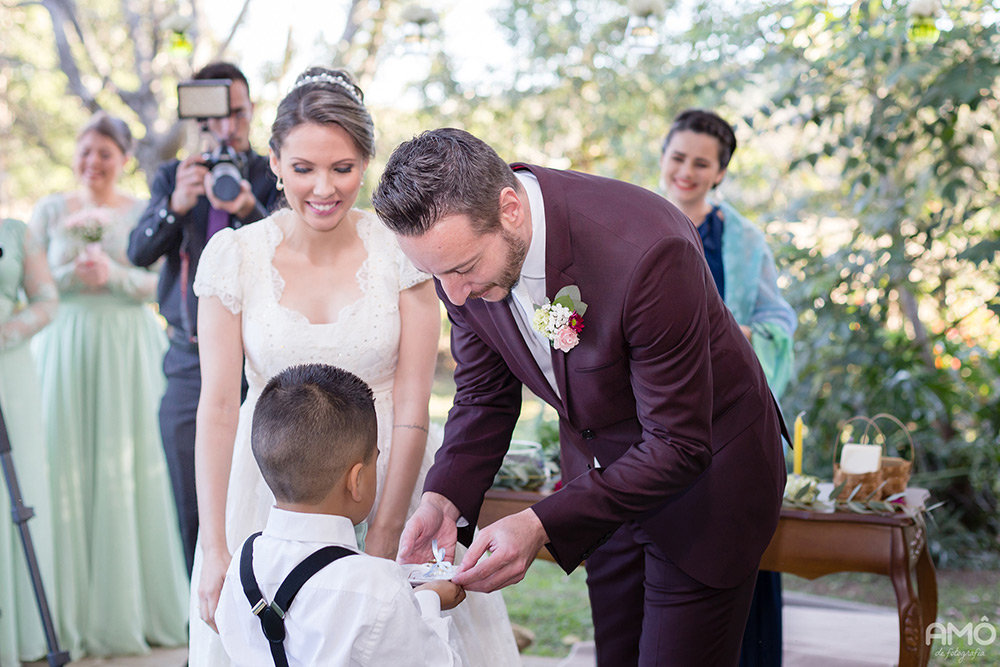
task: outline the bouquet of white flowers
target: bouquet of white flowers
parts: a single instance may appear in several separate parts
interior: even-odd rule
[[[113,225],[113,214],[110,209],[102,207],[88,207],[80,210],[68,217],[65,222],[65,228],[69,234],[88,245],[100,242],[105,234]]]

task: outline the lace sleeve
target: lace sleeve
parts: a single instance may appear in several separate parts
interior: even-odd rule
[[[47,256],[49,247],[52,240],[53,232],[65,208],[65,200],[62,194],[55,194],[42,198],[35,207],[28,225],[35,239],[42,247]],[[61,292],[77,291],[81,286],[74,270],[74,258],[70,257],[66,260],[53,261],[49,266],[57,288]]]
[[[207,244],[200,258],[193,289],[198,298],[216,296],[232,314],[238,314],[241,310],[243,294],[241,279],[242,249],[233,229],[223,229],[214,235]]]
[[[6,321],[0,324],[0,350],[7,349],[23,342],[39,331],[54,318],[58,303],[58,291],[49,270],[44,250],[34,239],[30,232],[26,231],[24,239],[24,270],[23,287],[28,299],[28,306]]]
[[[131,264],[127,256],[127,241],[123,241],[122,247],[105,250],[109,256],[109,278],[107,286],[110,290],[140,302],[144,302],[154,300],[159,277],[156,265],[150,268],[144,267],[138,267]],[[125,228],[129,231],[135,227],[145,207],[145,203],[137,200],[132,207],[124,216]]]
[[[399,290],[401,291],[410,288],[431,278],[430,275],[418,270],[405,255],[397,244],[396,248],[399,279]]]

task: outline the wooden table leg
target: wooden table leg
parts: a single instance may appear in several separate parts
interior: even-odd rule
[[[918,597],[912,586],[910,548],[909,542],[914,532],[900,527],[893,530],[890,566],[890,577],[896,594],[899,619],[900,646],[898,667],[921,667],[927,663],[922,660],[923,639],[922,632],[924,625],[921,620],[921,608]]]
[[[916,571],[918,591],[921,607],[921,617],[922,621],[920,643],[922,649],[921,664],[928,664],[932,646],[926,642],[926,630],[928,626],[936,621],[938,598],[935,569],[925,539],[923,539],[916,565]]]

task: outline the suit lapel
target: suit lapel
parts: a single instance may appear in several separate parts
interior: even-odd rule
[[[550,351],[556,383],[564,406],[568,412],[569,400],[569,388],[567,380],[567,353],[556,349],[552,347]],[[546,266],[546,295],[550,302],[559,290],[568,285],[573,284],[572,280],[568,275],[556,270],[551,266]],[[550,226],[548,231],[553,231]]]
[[[530,165],[514,164],[513,169],[524,168],[531,172],[538,180],[542,193],[546,225],[545,254],[546,296],[551,302],[559,290],[574,283],[574,279],[565,272],[573,264],[573,257],[567,205],[565,199],[565,193],[553,177],[554,173],[547,169]],[[550,353],[553,366],[554,375],[563,406],[568,412],[569,400],[569,388],[567,380],[567,353],[551,348]]]
[[[517,324],[511,311],[510,305],[506,300],[491,305],[489,311],[500,340],[505,341],[511,353],[523,372],[523,380],[536,395],[549,404],[555,406],[559,406],[559,399],[536,362]]]

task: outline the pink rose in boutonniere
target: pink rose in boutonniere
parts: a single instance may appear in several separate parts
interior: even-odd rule
[[[532,322],[533,328],[548,338],[554,348],[563,352],[567,352],[579,344],[579,334],[584,328],[583,317],[588,305],[582,301],[580,289],[574,284],[563,288],[557,292],[553,301],[536,307]]]
[[[579,342],[579,334],[569,326],[563,326],[557,333],[552,342],[554,348],[561,351],[566,352],[576,346]]]

